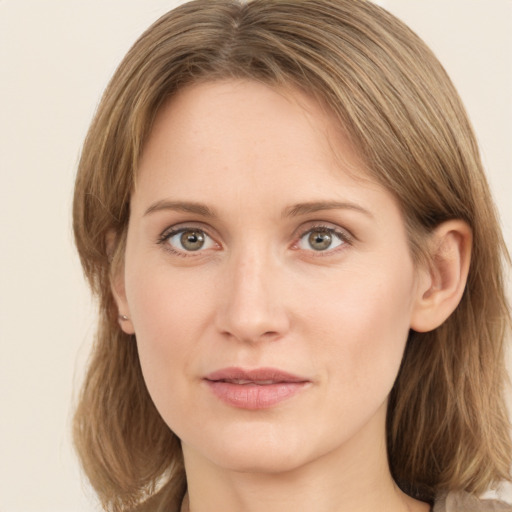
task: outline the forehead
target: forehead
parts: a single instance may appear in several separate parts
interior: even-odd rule
[[[360,157],[343,133],[335,117],[311,97],[295,89],[271,87],[257,82],[241,80],[228,80],[195,84],[184,88],[164,104],[158,113],[141,158],[135,196],[157,196],[166,193],[184,200],[207,202],[237,198],[248,205],[248,198],[263,197],[278,204],[326,199],[344,201],[364,190],[382,190],[368,175]]]
[[[343,137],[333,115],[310,96],[294,88],[288,87],[274,87],[251,80],[218,80],[189,85],[181,89],[164,103],[157,114],[150,137],[149,143],[161,135],[175,124],[179,123],[179,129],[174,130],[174,137],[189,136],[208,138],[209,144],[222,137],[234,126],[239,137],[234,137],[235,133],[231,130],[228,135],[235,141],[250,135],[254,138],[255,144],[265,137],[285,126],[287,139],[291,142],[299,136],[299,131],[307,125],[310,130],[317,132],[319,141],[337,135]]]
[[[183,88],[164,103],[158,112],[152,129],[144,147],[140,167],[144,168],[149,154],[154,158],[158,152],[162,158],[189,152],[201,156],[206,150],[211,157],[218,156],[221,149],[229,144],[234,158],[238,148],[243,148],[245,156],[255,159],[265,156],[257,149],[263,146],[274,151],[269,156],[276,160],[280,158],[295,145],[301,150],[297,154],[308,153],[332,160],[331,164],[343,167],[345,171],[354,170],[354,177],[364,180],[370,178],[358,153],[349,141],[335,115],[310,96],[292,87],[273,87],[250,80],[225,80],[193,84]],[[252,147],[254,152],[246,153]],[[275,141],[271,149],[271,139]]]

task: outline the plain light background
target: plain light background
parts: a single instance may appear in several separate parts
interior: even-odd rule
[[[104,87],[123,55],[148,25],[180,2],[167,0],[0,0],[0,375],[0,512],[91,512],[99,509],[80,472],[70,441],[70,423],[73,400],[81,378],[94,331],[94,310],[73,246],[70,222],[72,186],[82,140]],[[444,64],[458,88],[475,127],[490,180],[501,215],[507,243],[512,246],[512,206],[509,196],[512,184],[512,0],[382,0],[378,2],[403,19],[425,39]]]

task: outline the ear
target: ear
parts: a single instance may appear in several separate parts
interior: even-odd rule
[[[107,252],[111,261],[110,274],[110,286],[118,311],[118,322],[122,330],[127,334],[131,335],[135,333],[126,296],[125,288],[124,265],[124,255],[119,253],[122,251],[116,250],[116,234],[111,231],[106,235]]]
[[[471,228],[463,220],[450,220],[439,225],[432,234],[429,241],[430,259],[429,267],[419,270],[417,294],[413,309],[410,328],[418,332],[427,332],[439,327],[452,313],[458,305],[462,297],[466,284],[471,258],[472,236]]]

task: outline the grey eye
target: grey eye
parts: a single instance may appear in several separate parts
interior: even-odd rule
[[[204,233],[195,230],[193,231],[186,231],[181,234],[180,240],[181,244],[185,249],[190,251],[194,251],[198,250],[202,248],[205,242],[205,238]]]
[[[318,251],[325,251],[339,246],[344,242],[341,238],[334,230],[325,228],[314,228],[303,235],[299,242],[299,247],[302,249]]]
[[[168,237],[167,242],[175,249],[179,251],[192,252],[210,248],[214,246],[214,242],[204,231],[197,229],[184,229]]]
[[[325,250],[329,248],[332,242],[332,237],[331,233],[318,231],[314,231],[309,234],[308,241],[309,244],[312,249],[319,251]]]

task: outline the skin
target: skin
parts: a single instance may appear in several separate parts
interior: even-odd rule
[[[386,455],[385,424],[387,398],[397,374],[410,327],[427,330],[442,320],[456,305],[462,266],[467,266],[467,238],[460,225],[445,226],[438,236],[449,261],[437,274],[417,269],[412,261],[401,211],[391,194],[368,178],[358,157],[327,114],[312,99],[293,90],[277,90],[248,80],[198,84],[184,89],[161,109],[144,150],[132,202],[124,269],[113,286],[120,313],[130,317],[121,327],[136,336],[143,373],[150,393],[162,417],[182,441],[192,511],[375,511],[426,511],[429,507],[402,494],[391,479]],[[245,368],[272,367],[303,377],[308,383],[294,396],[272,407],[248,411],[225,403],[213,394],[203,378],[212,371],[233,366]],[[199,250],[189,251],[181,244],[181,232],[168,237],[171,230],[195,230],[206,242]],[[314,250],[309,236],[313,232],[333,241],[326,249]],[[183,203],[202,204],[202,209],[183,207]]]

